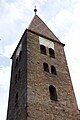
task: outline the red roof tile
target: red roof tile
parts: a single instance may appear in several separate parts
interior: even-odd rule
[[[42,35],[55,40],[56,41],[61,42],[59,40],[54,34],[47,26],[37,15],[35,15],[31,23],[32,24],[30,24],[28,29],[40,34],[42,34]]]

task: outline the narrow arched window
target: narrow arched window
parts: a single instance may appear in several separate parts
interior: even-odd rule
[[[43,63],[43,65],[44,71],[49,72],[49,67],[47,63]]]
[[[44,45],[40,45],[40,49],[41,53],[46,55],[46,47]]]
[[[49,53],[50,57],[55,58],[55,53],[53,49],[51,48],[49,48]]]
[[[15,98],[15,107],[18,107],[18,93],[17,91]]]
[[[52,100],[57,101],[57,95],[56,88],[52,85],[49,86],[50,98]]]
[[[57,75],[56,68],[53,66],[51,66],[51,73]]]

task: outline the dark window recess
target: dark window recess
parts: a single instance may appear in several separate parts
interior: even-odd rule
[[[56,88],[52,85],[49,86],[50,98],[51,100],[58,101],[57,96]]]
[[[18,58],[17,56],[15,63],[15,67],[17,67],[18,63]]]
[[[21,59],[22,55],[22,51],[20,51],[19,56],[19,62]]]
[[[51,66],[51,73],[57,75],[56,68],[53,66]]]
[[[43,63],[43,65],[44,71],[49,72],[49,67],[47,63]]]
[[[40,47],[41,53],[46,55],[46,47],[44,45],[40,45]]]
[[[55,58],[55,53],[53,49],[51,48],[49,48],[49,53],[50,57]]]
[[[18,107],[18,93],[17,91],[15,98],[15,107]]]

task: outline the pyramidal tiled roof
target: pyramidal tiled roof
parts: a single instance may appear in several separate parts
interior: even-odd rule
[[[54,40],[60,42],[59,40],[54,34],[47,26],[37,15],[35,15],[31,23],[28,28],[28,29],[33,31],[44,36]]]

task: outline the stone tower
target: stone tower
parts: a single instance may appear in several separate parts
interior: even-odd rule
[[[11,58],[12,58],[12,66],[11,77],[10,90],[8,108],[7,116],[7,120],[80,120],[77,116],[78,116],[79,113],[73,89],[69,72],[65,55],[64,50],[64,44],[59,41],[59,40],[46,25],[37,15],[35,15],[28,29],[26,29],[19,42]]]

